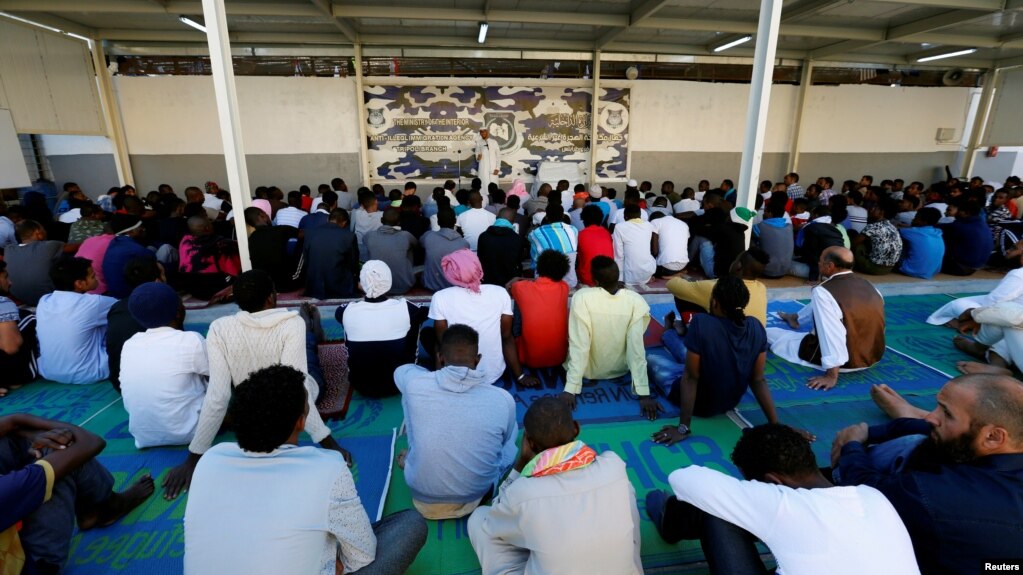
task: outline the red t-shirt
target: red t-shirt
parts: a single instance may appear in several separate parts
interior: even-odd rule
[[[522,334],[517,338],[518,358],[523,365],[535,368],[557,366],[564,363],[568,352],[568,285],[563,281],[556,282],[544,277],[540,277],[533,281],[518,281],[511,285],[510,294],[522,316]]]
[[[601,255],[614,258],[613,240],[609,231],[602,226],[592,225],[582,230],[578,236],[577,263],[577,276],[579,282],[588,286],[593,286],[594,284],[590,270],[593,257]]]

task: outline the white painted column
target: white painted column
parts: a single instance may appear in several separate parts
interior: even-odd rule
[[[593,59],[593,81],[591,102],[590,149],[589,181],[591,185],[597,183],[597,178],[596,169],[597,161],[599,113],[599,102],[601,67],[601,51],[595,49]]]
[[[800,157],[800,144],[803,127],[803,119],[805,104],[807,93],[812,84],[813,60],[806,60],[803,64],[802,76],[798,96],[797,106],[789,158],[789,172],[798,172],[799,161]]]
[[[366,127],[367,122],[364,90],[362,44],[357,42],[354,46],[354,54],[353,61],[355,65],[356,94],[355,98],[358,110],[358,132],[360,144],[359,150],[360,158],[360,176],[363,186],[370,187],[371,171],[368,158],[368,139]]]
[[[244,210],[251,205],[249,182],[241,128],[230,43],[227,26],[224,0],[202,0],[215,93],[232,205],[234,209],[234,220],[242,268],[244,272],[251,269]]]
[[[988,71],[981,94],[981,98],[972,124],[970,138],[966,149],[961,177],[970,177],[975,163],[976,154],[980,146],[981,139],[986,128],[994,98],[997,83],[1002,69],[995,68]]]
[[[120,187],[134,183],[133,177],[123,124],[117,100],[113,92],[111,78],[107,65],[102,40],[96,39],[89,42],[98,83],[98,91],[105,121],[107,135],[114,145],[114,160]]]
[[[763,151],[765,132],[768,114],[782,5],[782,0],[761,0],[761,5],[749,99],[743,149],[737,193],[736,205],[754,209]],[[749,245],[752,229],[748,228],[746,234],[746,244]]]

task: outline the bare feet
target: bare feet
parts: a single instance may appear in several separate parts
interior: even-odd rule
[[[401,469],[404,469],[405,465],[405,461],[408,453],[408,449],[403,449],[398,455],[396,459],[397,466]]]
[[[1004,368],[984,363],[969,361],[959,361],[956,365],[959,372],[965,374],[981,374],[1004,375],[1012,375],[1011,370]]]
[[[957,319],[952,319],[944,324],[945,326],[957,331],[959,330],[959,320]]]
[[[872,399],[885,414],[894,419],[901,418],[921,418],[927,414],[926,411],[912,405],[907,401],[897,392],[885,384],[871,386],[870,393]]]
[[[307,302],[300,305],[299,314],[306,323],[307,329],[312,332],[317,342],[322,343],[325,339],[324,333],[322,327],[320,313],[318,307]]]
[[[103,504],[93,512],[78,519],[79,530],[87,530],[96,527],[105,527],[114,523],[147,500],[154,493],[155,487],[154,479],[147,473],[134,484],[124,491],[119,493],[112,493]]]
[[[973,340],[960,336],[955,336],[953,339],[953,343],[956,348],[965,353],[979,359],[985,359],[986,357],[987,347]]]

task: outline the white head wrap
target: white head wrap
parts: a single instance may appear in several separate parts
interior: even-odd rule
[[[390,269],[383,261],[377,260],[371,260],[364,263],[360,273],[360,280],[361,286],[367,298],[376,298],[385,294],[391,289],[392,283],[392,275]]]

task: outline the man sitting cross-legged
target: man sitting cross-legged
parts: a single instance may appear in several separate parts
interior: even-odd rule
[[[529,406],[524,419],[525,430],[518,459],[491,506],[479,507],[469,519],[468,530],[471,542],[480,560],[483,575],[511,573],[555,573],[561,575],[603,573],[629,575],[642,573],[639,520],[635,494],[622,459],[609,449],[599,455],[579,439],[579,426],[565,403],[552,397],[542,397]],[[581,553],[565,552],[586,549]]]
[[[692,466],[672,472],[668,479],[675,496],[658,490],[647,494],[646,509],[662,538],[671,544],[684,539],[699,539],[712,574],[768,574],[754,543],[758,538],[769,547],[778,563],[778,572],[787,575],[858,575],[868,573],[919,574],[909,534],[897,512],[881,492],[869,487],[836,487],[819,471],[808,440],[798,431],[780,424],[766,424],[744,430],[730,457],[747,480],[743,481],[707,467]]]
[[[780,313],[779,316],[795,329],[808,322],[814,329],[808,334],[777,328],[767,328],[767,336],[773,352],[787,361],[823,370],[824,374],[809,378],[807,385],[810,389],[827,390],[837,385],[839,373],[866,369],[880,361],[885,350],[885,329],[884,300],[878,291],[866,280],[853,274],[854,257],[850,250],[835,246],[822,251],[818,264],[821,276],[827,278],[811,291],[811,302],[797,313]]]
[[[650,394],[645,350],[643,338],[650,319],[649,306],[640,294],[621,287],[618,267],[614,260],[605,256],[596,256],[591,263],[592,276],[598,287],[579,289],[573,298],[569,316],[569,354],[565,364],[566,374],[565,391],[560,395],[574,410],[577,395],[582,391],[582,379],[612,379],[631,372],[633,392],[639,396],[642,416],[653,421],[663,409]]]
[[[487,372],[477,369],[481,361],[478,333],[466,325],[455,324],[447,327],[442,336],[437,357],[438,371],[432,372],[415,365],[400,366],[394,373],[394,382],[402,394],[402,405],[405,414],[409,448],[399,459],[416,508],[428,519],[442,519],[462,517],[473,511],[489,493],[515,459],[518,430],[514,400],[506,390],[492,385]]]
[[[110,525],[145,501],[154,491],[153,479],[147,474],[123,492],[113,492],[114,478],[95,458],[105,447],[104,439],[69,423],[48,420],[25,414],[14,414],[0,417],[0,567],[4,573],[56,574],[60,572],[68,557],[74,531]]]
[[[957,320],[958,331],[962,334],[972,334],[973,340],[960,336],[953,337],[953,343],[956,348],[982,361],[957,361],[957,367],[960,372],[966,374],[974,373],[1012,376],[1012,367],[1020,368],[1023,364],[1023,305],[1012,301],[1005,301],[988,306],[966,309]]]
[[[197,466],[185,513],[185,572],[194,575],[236,573],[285,573],[303,575],[346,573],[385,575],[404,573],[426,541],[427,525],[415,510],[400,511],[372,525],[357,493],[351,472],[337,453],[312,446],[298,446],[298,436],[306,426],[310,403],[303,373],[289,366],[273,365],[254,372],[234,390],[228,411],[238,442],[221,443],[206,452]]]
[[[1023,383],[1003,375],[975,374],[953,378],[938,392],[936,409],[928,413],[909,404],[885,385],[871,389],[875,400],[895,420],[869,428],[864,422],[839,431],[832,448],[833,475],[840,485],[869,485],[885,495],[902,518],[911,538],[923,574],[976,573],[991,558],[1019,558],[1023,543],[1019,519],[1023,514],[1023,393]]]
[[[308,334],[306,320],[293,311],[277,308],[277,293],[270,275],[262,270],[251,270],[240,275],[234,285],[234,295],[241,310],[233,315],[219,318],[210,324],[207,339],[210,378],[194,436],[189,447],[189,454],[184,462],[170,471],[164,479],[165,498],[172,499],[187,488],[200,456],[210,448],[223,422],[234,387],[246,379],[252,372],[279,363],[292,367],[306,375],[307,396],[310,409],[308,417],[304,419],[306,432],[323,447],[339,451],[348,459],[348,455],[336,442],[314,406],[319,392],[319,384],[312,374],[320,371],[313,338]],[[309,316],[311,306],[303,309],[303,315]]]

